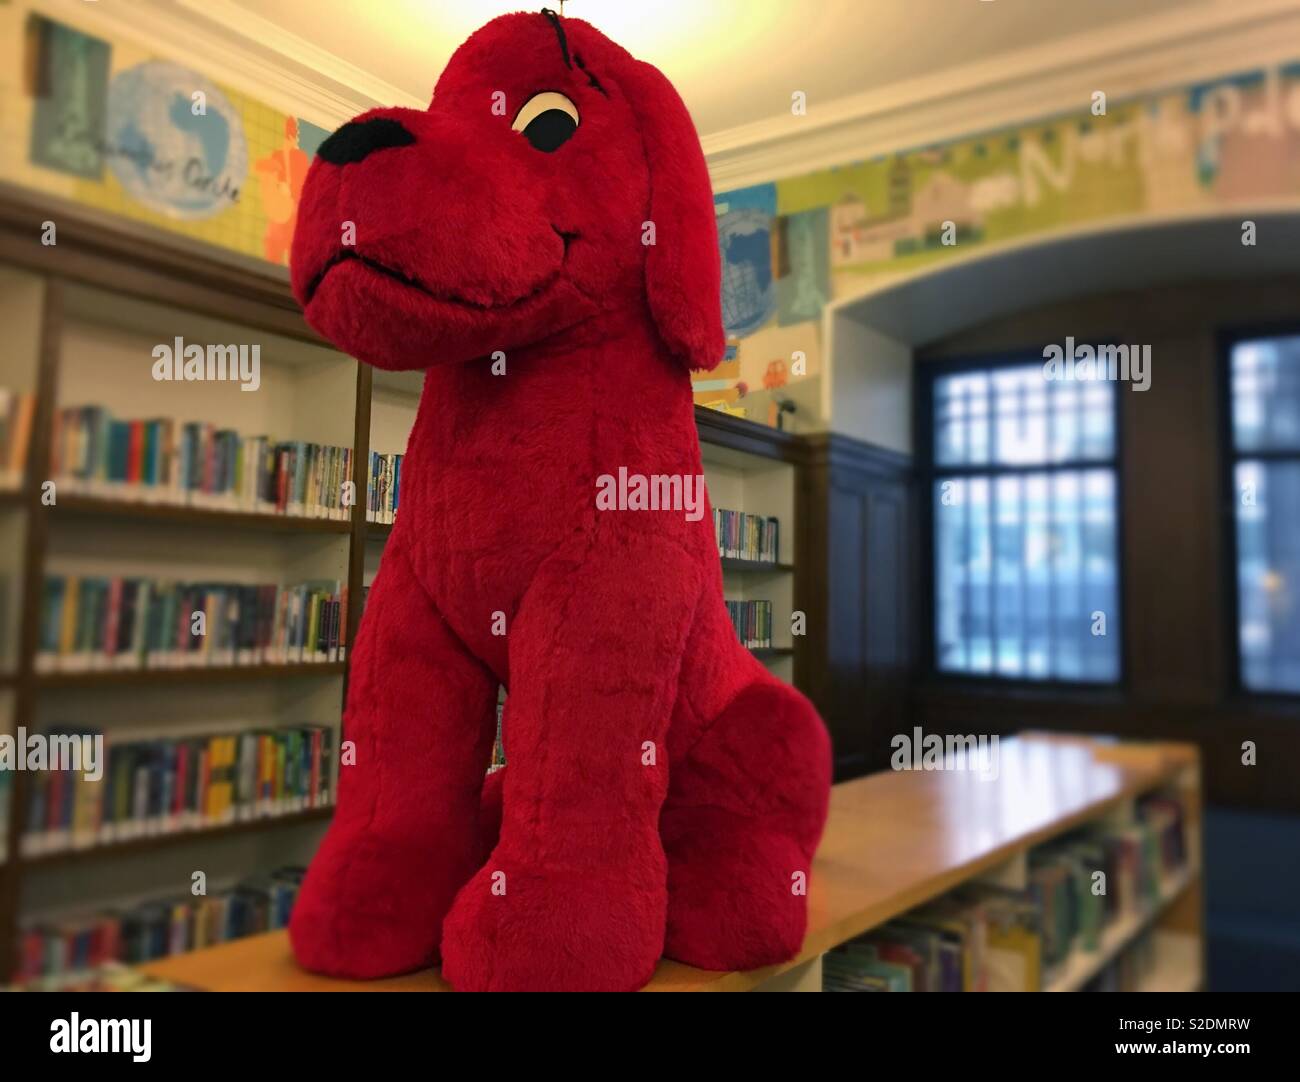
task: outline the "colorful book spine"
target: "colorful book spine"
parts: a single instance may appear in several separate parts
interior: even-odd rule
[[[147,836],[217,827],[236,822],[331,806],[333,789],[334,729],[323,724],[178,739],[106,741],[102,777],[92,781],[82,772],[45,770],[34,773],[28,790],[26,830],[22,842],[24,855],[34,856],[113,844]]]
[[[286,927],[305,872],[301,867],[284,867],[268,875],[253,877],[205,896],[162,899],[137,905],[120,912],[106,912],[28,924],[20,932],[18,987],[44,988],[77,974],[85,974],[112,963],[138,964]]]
[[[234,430],[196,421],[181,422],[168,418],[119,420],[100,405],[58,409],[53,425],[51,473],[60,488],[77,494],[225,510],[348,520],[352,511],[344,495],[344,483],[352,479],[352,449],[344,447],[302,442],[276,442],[266,435],[244,436]]]
[[[395,520],[400,492],[401,464],[404,456],[400,454],[382,454],[371,451],[368,488],[367,521],[392,524]]]
[[[775,564],[779,561],[779,523],[775,517],[766,517],[718,508],[713,508],[713,521],[719,553],[723,558]]]
[[[748,600],[744,601],[726,600],[728,614],[743,646],[753,649],[771,648],[773,644],[772,602],[768,600]]]
[[[0,387],[0,490],[14,490],[22,486],[26,469],[35,407],[35,395]]]
[[[1036,991],[1054,985],[1076,956],[1100,952],[1108,928],[1125,919],[1139,926],[1172,891],[1175,881],[1186,873],[1188,853],[1185,808],[1177,796],[1161,793],[1139,799],[1129,822],[1098,824],[1030,851],[1026,888],[1013,890],[971,882],[830,952],[824,964],[824,991]],[[1083,990],[1134,990],[1151,971],[1151,944],[1139,936]]]
[[[13,798],[13,770],[0,770],[0,866],[8,860],[8,844],[10,811]]]
[[[488,771],[489,773],[502,768],[506,765],[503,735],[503,723],[504,703],[498,702],[496,709],[496,733],[492,751],[492,756]]]
[[[347,588],[336,580],[316,580],[289,587],[270,584],[192,583],[131,578],[47,574],[42,591],[36,668],[42,672],[80,672],[96,670],[336,662],[346,658]]]

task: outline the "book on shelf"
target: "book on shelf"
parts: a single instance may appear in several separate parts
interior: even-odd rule
[[[1184,810],[1178,797],[1155,793],[1139,801],[1131,822],[1093,824],[1029,852],[1026,888],[1014,889],[970,882],[830,952],[823,963],[825,991],[1040,991],[1058,977],[1078,954],[1097,955],[1107,931],[1123,919],[1149,916],[1188,865]],[[1134,943],[1131,957],[1105,969],[1093,982],[1103,987],[1134,988],[1149,971],[1146,945]]]
[[[105,758],[101,777],[92,781],[85,771],[45,770],[34,772],[28,794],[26,828],[22,841],[24,856],[37,856],[109,845],[148,837],[210,828],[331,806],[334,729],[325,725],[305,725],[207,736],[121,741],[104,740]],[[49,732],[84,737],[88,730],[57,727]]]
[[[79,495],[222,510],[348,520],[351,512],[344,498],[344,484],[352,480],[352,448],[301,441],[277,441],[266,435],[244,436],[235,430],[197,421],[183,422],[169,418],[118,420],[104,406],[80,406],[56,410],[52,434],[51,471],[58,487]]]
[[[394,522],[399,500],[402,462],[404,454],[382,454],[371,451],[368,490],[367,521],[390,524]]]
[[[154,978],[136,968],[117,962],[106,962],[92,969],[63,972],[24,983],[12,984],[6,989],[0,985],[0,990],[58,992],[195,992],[203,990],[197,987]]]
[[[111,975],[121,963],[138,964],[256,934],[286,927],[305,872],[301,867],[283,867],[269,874],[247,878],[234,886],[203,896],[168,897],[79,916],[26,923],[19,931],[19,970],[14,984],[21,988],[64,988],[69,980],[103,980],[105,969]],[[133,986],[123,979],[120,988]]]
[[[13,799],[13,770],[3,769],[0,773],[0,866],[8,859],[8,841],[11,803]]]
[[[713,521],[720,555],[725,558],[776,564],[779,560],[779,524],[775,517],[767,517],[719,508],[713,508]]]
[[[30,442],[35,406],[35,395],[0,387],[0,490],[16,490],[22,487]]]
[[[503,737],[503,719],[504,703],[498,702],[496,706],[496,731],[488,773],[503,768],[506,764]]]
[[[1143,984],[1149,980],[1157,968],[1158,962],[1155,930],[1147,928],[1136,936],[1118,955],[1082,986],[1080,990],[1086,992],[1141,992]]]
[[[104,670],[333,662],[346,659],[347,588],[337,580],[314,580],[295,585],[190,582],[53,573],[45,576],[41,601],[39,642],[34,664],[38,673]]]
[[[773,644],[772,604],[771,600],[747,600],[743,601],[727,600],[726,605],[729,616],[742,644],[748,648],[754,649],[771,648]]]

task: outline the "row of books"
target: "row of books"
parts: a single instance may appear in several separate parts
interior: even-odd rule
[[[742,644],[749,648],[770,648],[773,642],[772,605],[771,600],[748,600],[744,601],[726,600],[728,614]]]
[[[103,406],[81,406],[57,410],[52,437],[52,475],[59,487],[78,494],[228,510],[347,520],[354,500],[346,497],[345,484],[352,481],[352,449],[302,441],[278,442],[267,436],[242,436],[236,430],[202,422],[182,422],[167,418],[119,420]]]
[[[823,961],[825,991],[1040,991],[1057,977],[1077,951],[1093,955],[1101,949],[1105,932],[1126,917],[1140,918],[1151,912],[1187,866],[1185,819],[1181,803],[1175,797],[1155,795],[1139,803],[1132,821],[1121,826],[1096,825],[1030,853],[1027,885],[1022,891],[969,883],[830,952]]]
[[[0,387],[0,489],[15,489],[21,487],[26,466],[35,406],[35,395]]]
[[[128,578],[50,574],[44,579],[36,669],[40,672],[324,662],[342,661],[346,656],[347,590],[338,580],[317,580],[294,585],[178,582]]]
[[[1065,964],[1073,950],[1097,951],[1106,928],[1122,918],[1139,917],[1158,903],[1170,880],[1186,866],[1185,831],[1181,804],[1172,797],[1154,795],[1141,802],[1135,822],[1046,846],[1031,853],[1029,868],[1029,895],[1041,918],[1043,967],[1049,974]]]
[[[1094,977],[1084,984],[1080,990],[1086,992],[1140,992],[1145,984],[1150,981],[1158,966],[1156,934],[1153,929],[1147,929],[1136,938]]]
[[[368,490],[367,521],[385,523],[394,523],[399,500],[402,462],[404,454],[382,454],[371,451]]]
[[[779,558],[779,524],[775,517],[767,517],[730,510],[715,508],[713,512],[713,520],[720,556],[748,561],[778,563]]]
[[[116,742],[104,741],[105,758],[101,775],[93,781],[84,771],[45,769],[34,774],[29,792],[26,831],[22,840],[24,856],[33,856],[111,844],[154,835],[204,829],[331,805],[334,729],[323,724],[302,726],[200,737]],[[85,736],[87,731],[59,727],[50,733]]]
[[[93,969],[66,972],[42,978],[23,984],[14,984],[0,989],[16,991],[29,990],[69,992],[190,992],[202,990],[196,987],[158,979],[147,975],[139,969],[117,962],[107,962]]]
[[[209,895],[147,902],[119,911],[109,911],[76,918],[31,924],[20,931],[19,970],[15,979],[19,987],[40,988],[57,983],[64,987],[70,975],[116,970],[112,963],[138,964],[287,926],[304,874],[303,868],[286,867]]]

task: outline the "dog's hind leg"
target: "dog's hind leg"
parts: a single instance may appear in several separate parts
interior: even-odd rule
[[[664,955],[701,968],[719,970],[748,969],[787,960],[798,953],[806,928],[806,885],[827,812],[831,767],[829,738],[821,719],[802,694],[764,671],[757,674],[703,730],[681,760],[671,763],[669,792],[661,817],[661,836],[668,860],[669,904]]]
[[[310,867],[292,915],[289,935],[299,963],[313,971],[354,978],[373,978],[421,968],[437,962],[443,919],[457,891],[470,878],[484,855],[478,846],[480,793],[491,750],[497,682],[452,633],[422,587],[395,533],[370,594],[354,653],[343,737],[356,748],[353,765],[346,755],[339,769],[339,806],[325,839]]]

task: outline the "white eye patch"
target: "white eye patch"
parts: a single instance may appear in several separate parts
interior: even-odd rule
[[[548,153],[556,150],[574,134],[580,121],[577,109],[573,102],[563,94],[553,91],[546,91],[534,95],[526,102],[512,122],[512,129],[521,132],[534,148]]]

